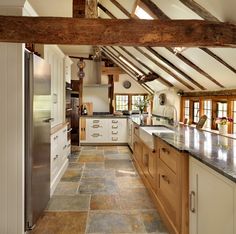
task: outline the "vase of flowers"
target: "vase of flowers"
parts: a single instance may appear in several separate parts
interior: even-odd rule
[[[224,135],[225,134],[229,133],[228,132],[228,124],[229,122],[233,122],[233,119],[229,117],[220,117],[222,118],[217,118],[216,123],[217,124],[218,124],[219,133]]]
[[[142,96],[140,96],[137,101],[136,101],[134,105],[138,108],[140,117],[141,124],[143,122],[144,118],[143,114],[145,109],[149,104],[150,98],[152,97],[148,96],[147,96],[143,98],[140,97]]]

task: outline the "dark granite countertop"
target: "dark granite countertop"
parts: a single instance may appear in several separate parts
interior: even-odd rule
[[[154,133],[153,135],[159,137],[167,143],[175,148],[180,151],[187,152],[193,157],[225,176],[234,182],[236,182],[236,140],[228,137],[221,136],[217,134],[204,131],[191,127],[183,125],[180,125],[176,128],[175,128],[173,133],[162,133],[158,134]]]
[[[84,118],[129,118],[129,116],[123,115],[119,115],[121,116],[110,114],[103,115],[99,115],[95,114],[97,115],[82,115],[79,117]]]

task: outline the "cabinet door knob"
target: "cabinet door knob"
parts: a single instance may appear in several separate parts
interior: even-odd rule
[[[165,153],[169,154],[169,152],[166,148],[162,148],[162,151]]]
[[[189,203],[190,203],[189,207],[191,212],[194,213],[196,212],[195,205],[195,192],[193,191],[191,191],[189,197]]]
[[[165,175],[160,176],[164,179],[163,180],[169,184],[170,184],[170,181],[166,175]]]

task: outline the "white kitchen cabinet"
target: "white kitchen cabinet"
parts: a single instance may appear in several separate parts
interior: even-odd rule
[[[64,119],[64,57],[65,57],[64,53],[60,50],[58,46],[54,45],[45,45],[44,48],[44,57],[47,63],[49,63],[51,67],[51,96],[52,100],[51,109],[51,116],[53,119],[51,127],[53,127],[59,124],[63,123]]]
[[[117,142],[118,143],[127,143],[127,119],[119,118],[121,119],[115,118],[113,119],[107,119],[109,120],[108,127],[108,141],[113,143]]]
[[[190,200],[189,205],[190,211],[190,234],[235,234],[234,227],[234,200],[234,192],[235,184],[231,181],[208,167],[196,160],[190,157],[190,169],[189,173],[190,177]]]
[[[67,126],[65,126],[53,134],[51,136],[51,166],[50,181],[51,187],[50,185],[51,191],[51,195],[52,195],[57,185],[65,171],[67,167],[68,163],[68,151],[67,132]]]
[[[71,83],[71,66],[73,62],[69,57],[70,56],[66,56],[64,59],[64,63],[65,71],[64,69],[65,75],[65,82],[70,83]]]
[[[81,139],[81,143],[112,143],[116,144],[117,143],[127,143],[127,119],[125,118],[86,118],[86,127],[84,132],[86,137],[83,137],[83,139]]]
[[[92,143],[99,143],[106,142],[108,141],[107,126],[107,119],[101,119],[97,118],[99,119],[86,119],[86,138],[87,142]]]

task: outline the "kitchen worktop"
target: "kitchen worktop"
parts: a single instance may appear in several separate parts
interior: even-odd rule
[[[172,133],[154,133],[153,136],[159,137],[167,143],[175,148],[180,151],[187,152],[189,153],[189,155],[195,158],[228,178],[236,183],[236,140],[231,138],[226,137],[213,133],[204,131],[191,127],[184,125],[179,124],[177,128],[171,129],[175,131]]]
[[[130,116],[122,115],[118,115],[108,114],[102,115],[104,114],[99,115],[95,114],[97,115],[82,115],[79,117],[84,118],[127,118]]]

